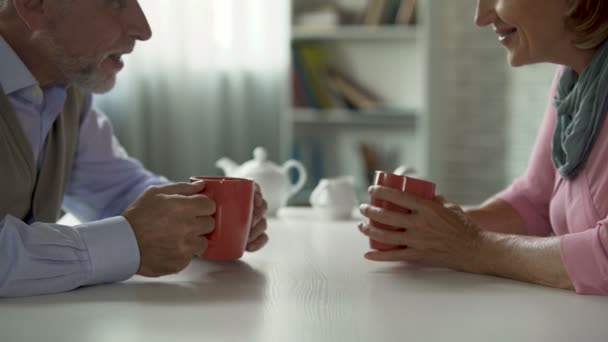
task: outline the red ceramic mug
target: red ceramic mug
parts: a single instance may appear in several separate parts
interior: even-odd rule
[[[213,217],[215,221],[215,231],[205,236],[208,240],[208,248],[198,256],[206,259],[221,260],[235,260],[240,258],[245,251],[250,231],[253,209],[254,183],[251,179],[220,177],[190,177],[191,182],[202,180],[205,182],[205,189],[201,192],[216,202],[216,211]]]
[[[435,184],[424,180],[406,176],[402,176],[381,171],[376,171],[374,181],[374,185],[378,185],[388,187],[415,195],[421,198],[432,200],[435,196]],[[384,208],[393,211],[408,214],[412,212],[407,208],[404,208],[392,203],[372,197],[371,200],[371,205]],[[399,249],[405,247],[384,244],[370,239],[370,247],[376,250],[385,251]],[[381,229],[398,230],[398,228],[394,227],[371,220],[369,221],[373,226]]]

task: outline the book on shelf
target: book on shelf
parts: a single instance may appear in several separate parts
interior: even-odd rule
[[[326,87],[325,89],[328,91],[328,95],[334,107],[333,109],[341,109],[352,108],[350,103],[345,99],[339,88],[335,86],[330,77],[327,69],[322,71],[321,79],[325,83]]]
[[[363,12],[362,24],[368,26],[376,26],[381,24],[383,18],[386,5],[389,0],[368,0],[368,4],[366,9],[364,13]]]
[[[294,55],[301,61],[302,67],[302,77],[307,83],[306,87],[310,90],[311,94],[314,98],[313,103],[316,108],[328,110],[336,108],[329,93],[326,82],[324,82],[323,75],[328,66],[327,58],[325,50],[318,44],[314,43],[301,43],[294,46]]]
[[[307,68],[299,51],[294,47],[292,50],[292,74],[295,76],[291,79],[294,83],[294,87],[293,91],[296,92],[293,97],[295,101],[294,105],[297,106],[317,108],[321,108],[317,97],[314,93],[312,84],[312,80],[310,77],[311,72]],[[304,103],[296,103],[301,99]]]
[[[368,3],[361,17],[360,24],[367,26],[394,25],[408,25],[413,24],[415,20],[416,4],[416,0],[368,0]]]
[[[379,163],[379,158],[378,153],[374,147],[370,144],[363,141],[359,143],[359,148],[364,169],[365,177],[368,184],[372,184],[374,179],[375,171],[380,170]]]
[[[367,110],[374,109],[380,106],[380,98],[370,90],[365,87],[342,71],[332,67],[326,70],[331,87],[336,90],[349,105],[350,109],[359,110]]]
[[[292,48],[292,90],[293,106],[298,107],[305,107],[323,110],[345,109],[358,110],[365,110],[374,109],[380,106],[382,101],[379,96],[349,75],[333,66],[328,62],[325,50],[319,44],[311,43],[295,43]]]
[[[414,24],[416,20],[416,0],[402,0],[401,6],[399,8],[395,19],[395,23],[401,25],[407,25]]]
[[[291,66],[291,73],[290,77],[291,77],[292,100],[293,101],[292,105],[297,108],[306,107],[307,100],[306,95],[303,88],[303,83],[301,79],[300,73],[297,72],[295,66]]]
[[[404,3],[410,1],[398,0],[387,0],[384,7],[383,14],[381,22],[382,25],[392,25],[397,24],[397,17],[400,10]]]
[[[383,143],[364,141],[359,141],[359,151],[364,172],[368,185],[372,184],[374,179],[375,173],[378,170],[390,171],[395,169],[400,164],[399,159],[399,150]]]
[[[294,50],[292,53],[291,78],[292,94],[293,106],[298,107],[305,107],[310,106],[315,107],[313,103],[314,99],[313,98],[311,88],[310,90],[308,86],[309,82],[304,79],[305,76],[303,71],[304,67],[298,55],[296,55]]]

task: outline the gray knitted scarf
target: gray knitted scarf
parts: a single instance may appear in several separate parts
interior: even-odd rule
[[[587,159],[595,141],[607,109],[608,89],[608,43],[604,43],[580,77],[575,71],[570,68],[565,69],[559,82],[557,94],[554,101],[557,111],[557,122],[553,138],[552,149],[552,160],[560,175],[566,179],[572,179],[577,175]]]

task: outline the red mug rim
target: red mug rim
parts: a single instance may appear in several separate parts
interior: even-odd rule
[[[249,181],[253,181],[253,179],[249,178],[226,177],[216,176],[192,176],[191,178],[190,176],[190,181],[221,181],[236,182]]]
[[[381,174],[383,174],[389,177],[392,177],[402,179],[410,179],[435,185],[435,183],[431,181],[424,179],[407,175],[402,175],[380,170],[376,170],[375,173],[376,175]]]

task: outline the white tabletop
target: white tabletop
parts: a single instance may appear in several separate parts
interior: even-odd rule
[[[329,223],[318,222],[303,215],[297,218],[270,221],[271,242],[262,252],[246,255],[241,262],[209,262],[196,260],[181,274],[154,280],[135,277],[126,283],[86,288],[64,294],[17,299],[0,300],[0,342],[26,341],[265,341],[586,341],[608,341],[608,298],[581,296],[569,292],[502,279],[440,270],[416,269],[395,263],[387,264],[372,263],[361,258],[368,244],[356,229],[355,222]]]

